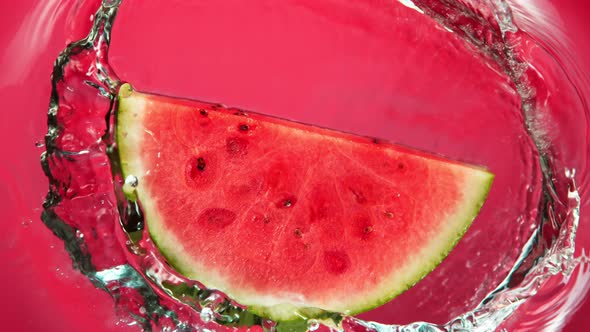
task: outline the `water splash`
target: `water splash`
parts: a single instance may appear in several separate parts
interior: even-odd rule
[[[487,6],[477,6],[471,1],[442,3],[428,0],[404,1],[405,5],[431,16],[449,30],[462,37],[496,62],[512,78],[522,98],[522,106],[529,132],[539,150],[546,190],[540,208],[539,227],[530,239],[508,277],[476,308],[442,325],[414,323],[403,326],[378,324],[336,314],[322,322],[313,320],[291,324],[278,324],[253,315],[218,291],[207,289],[198,282],[185,279],[167,265],[147,235],[140,206],[126,198],[125,193],[133,192],[137,179],[121,178],[113,139],[115,94],[121,82],[107,63],[111,29],[121,0],[105,0],[95,16],[93,27],[87,37],[68,46],[56,60],[52,78],[52,92],[48,117],[48,133],[45,141],[46,151],[42,157],[43,168],[50,179],[50,189],[44,205],[43,221],[64,242],[76,268],[86,275],[95,285],[109,293],[115,301],[121,317],[130,323],[137,322],[145,329],[217,330],[235,327],[254,330],[277,331],[299,330],[396,331],[488,331],[496,329],[520,306],[526,303],[554,276],[570,277],[576,268],[585,269],[588,263],[586,256],[574,257],[575,236],[579,220],[580,197],[575,182],[575,172],[556,162],[546,119],[539,106],[546,96],[548,87],[537,84],[542,76],[519,47],[529,37],[515,26],[510,7],[505,1],[493,1]]]

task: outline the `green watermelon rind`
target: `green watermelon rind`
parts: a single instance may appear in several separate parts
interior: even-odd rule
[[[444,260],[463,236],[479,212],[490,190],[494,177],[492,173],[480,168],[459,165],[467,174],[471,174],[471,185],[464,196],[472,199],[470,205],[462,204],[463,209],[448,218],[452,222],[446,223],[447,235],[439,242],[431,241],[431,244],[437,244],[436,249],[427,250],[433,246],[425,247],[422,254],[429,257],[420,263],[415,263],[420,266],[402,282],[396,281],[393,273],[390,284],[383,284],[373,293],[382,293],[381,296],[366,296],[371,300],[350,304],[344,304],[340,311],[349,316],[370,310],[386,303],[410,288],[423,278]],[[149,193],[142,193],[140,184],[136,192],[125,193],[128,199],[135,200],[136,195],[141,202],[150,236],[162,254],[173,267],[180,273],[190,278],[204,282],[209,288],[223,288],[215,287],[215,283],[207,283],[204,279],[215,280],[204,268],[195,274],[195,266],[190,264],[190,258],[183,259],[183,252],[182,245],[175,240],[173,235],[166,236],[167,232],[162,225]],[[130,174],[139,174],[144,170],[139,162],[139,148],[141,142],[140,135],[128,135],[134,126],[125,126],[125,124],[137,122],[142,115],[133,111],[141,108],[135,103],[139,100],[145,102],[142,98],[131,98],[134,94],[132,88],[126,84],[121,87],[118,98],[118,105],[116,119],[118,129],[116,133],[121,169],[124,177]],[[308,307],[299,307],[291,305],[280,305],[270,306],[242,303],[248,306],[248,310],[260,316],[278,321],[294,321],[303,318],[324,318],[330,316],[331,312],[316,308]],[[384,293],[378,289],[389,289]],[[429,255],[428,252],[437,253]],[[239,302],[239,298],[233,298]]]

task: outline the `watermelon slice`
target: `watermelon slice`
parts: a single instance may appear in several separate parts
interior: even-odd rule
[[[151,237],[167,260],[183,275],[223,292],[261,316],[281,321],[304,317],[318,317],[327,312],[359,313],[383,304],[413,285],[439,264],[462,236],[482,206],[494,176],[485,170],[382,141],[205,103],[136,92],[126,83],[119,91],[117,118],[117,140],[123,176],[135,175],[139,182],[129,196],[140,201]]]

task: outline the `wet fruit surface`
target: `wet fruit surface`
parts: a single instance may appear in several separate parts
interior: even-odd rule
[[[283,302],[299,307],[316,307],[336,311],[358,312],[376,305],[396,295],[432,269],[450,249],[471,222],[483,202],[492,177],[484,170],[382,141],[288,121],[249,112],[236,111],[202,103],[132,92],[129,85],[124,85],[120,92],[117,135],[123,173],[138,177],[137,194],[145,213],[149,231],[162,251],[185,275],[227,292],[233,298],[246,304],[269,306]],[[207,118],[207,129],[199,130],[203,118]]]

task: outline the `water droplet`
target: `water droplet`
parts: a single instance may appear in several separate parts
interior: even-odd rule
[[[200,316],[201,320],[206,323],[207,323],[213,320],[213,316],[214,316],[212,309],[208,307],[204,307],[201,311]]]
[[[128,175],[125,179],[125,185],[127,185],[134,188],[137,187],[138,183],[138,180],[136,176],[132,175]]]
[[[146,308],[142,306],[139,308],[139,312],[142,314],[146,314],[147,312]]]
[[[314,319],[311,319],[307,321],[308,329],[308,331],[316,331],[319,327],[320,325],[318,321]]]
[[[35,144],[36,147],[39,148],[44,147],[44,143],[41,141],[36,141]]]
[[[26,227],[32,224],[32,220],[28,219],[27,220],[23,220],[21,223],[22,226]]]
[[[79,230],[76,230],[76,237],[80,239],[83,239],[84,238],[84,234]]]

